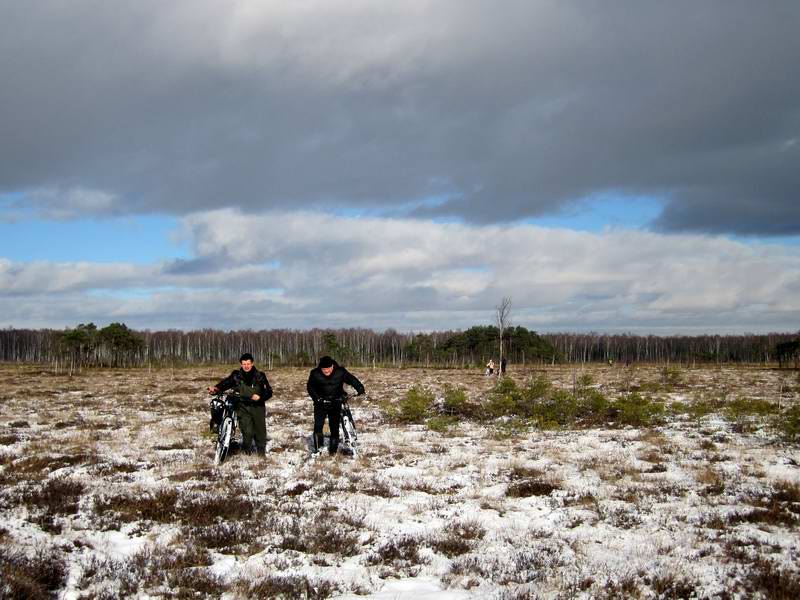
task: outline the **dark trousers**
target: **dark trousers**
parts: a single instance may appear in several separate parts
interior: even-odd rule
[[[324,442],[323,431],[323,427],[327,416],[331,434],[330,436],[329,451],[332,455],[337,452],[339,440],[339,431],[341,416],[341,402],[314,402],[314,431],[315,445],[317,449],[321,448]]]
[[[265,406],[240,403],[237,408],[239,424],[242,434],[244,452],[250,452],[253,441],[255,441],[256,449],[259,454],[265,454],[267,433],[266,432],[266,413]]]

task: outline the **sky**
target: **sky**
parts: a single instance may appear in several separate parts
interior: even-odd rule
[[[800,80],[794,72],[800,51],[800,2],[788,0],[757,4],[744,0],[649,2],[423,0],[394,3],[359,0],[116,1],[0,1],[0,327],[61,328],[121,321],[136,329],[251,329],[337,327],[431,331],[491,324],[502,298],[512,298],[511,322],[539,331],[581,331],[673,334],[800,331]]]

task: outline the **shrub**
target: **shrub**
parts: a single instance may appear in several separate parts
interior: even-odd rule
[[[486,413],[491,417],[495,418],[503,416],[518,416],[530,418],[537,418],[542,416],[542,411],[547,410],[543,403],[557,403],[562,402],[564,398],[559,395],[560,391],[551,396],[549,395],[552,389],[550,382],[545,377],[541,376],[528,382],[522,389],[510,378],[501,379],[491,391],[485,407]],[[541,422],[550,420],[547,416],[537,419]]]
[[[796,571],[780,567],[774,562],[766,558],[760,557],[751,566],[745,576],[745,584],[748,592],[752,594],[761,593],[765,598],[787,599],[800,597],[800,576]]]
[[[234,488],[228,494],[219,496],[205,495],[193,498],[187,501],[184,496],[183,502],[180,503],[178,513],[183,521],[191,525],[208,525],[218,522],[226,522],[248,520],[252,519],[256,508],[254,502],[248,497],[244,495],[242,490]]]
[[[395,497],[397,493],[387,481],[378,477],[373,476],[358,485],[357,491],[366,495],[387,498]]]
[[[728,403],[725,409],[725,416],[731,421],[735,421],[740,422],[752,416],[765,416],[775,412],[776,406],[771,402],[761,399],[749,399],[740,397]]]
[[[145,494],[138,496],[119,495],[97,498],[95,504],[95,512],[103,517],[109,513],[114,513],[124,522],[130,522],[141,519],[165,523],[175,520],[177,511],[178,493],[175,489],[163,489],[152,494]],[[117,527],[116,523],[110,526]]]
[[[800,484],[787,481],[781,481],[774,485],[775,489],[772,495],[772,499],[782,502],[786,502],[795,504],[800,504]]]
[[[55,533],[61,533],[61,526],[53,518],[59,515],[68,515],[77,513],[80,498],[84,491],[84,485],[79,482],[69,480],[63,477],[50,479],[39,489],[25,495],[24,502],[28,505],[42,511],[37,515],[29,517],[30,521],[39,525],[43,530]]]
[[[800,485],[787,482],[779,482],[767,498],[759,498],[750,509],[743,513],[733,515],[728,519],[729,523],[734,524],[745,522],[750,523],[763,523],[780,526],[794,527],[800,520],[800,511],[797,507],[800,500]]]
[[[522,404],[523,396],[522,392],[514,380],[510,378],[502,378],[489,393],[489,396],[484,406],[484,410],[487,415],[492,418],[521,414],[520,405]]]
[[[63,477],[51,478],[38,490],[26,496],[25,503],[31,506],[43,507],[51,514],[77,514],[79,500],[84,491],[84,485],[79,482],[70,480]]]
[[[169,597],[179,599],[208,598],[222,598],[228,587],[222,577],[204,570],[193,568],[173,570],[166,574],[166,583],[170,591]]]
[[[586,425],[593,425],[603,423],[607,420],[610,404],[607,398],[598,390],[591,389],[582,394],[577,403],[575,417]]]
[[[493,427],[492,434],[493,439],[504,440],[512,439],[517,440],[524,439],[527,434],[530,430],[532,426],[531,421],[517,417],[506,418],[495,423]]]
[[[547,397],[534,404],[534,416],[541,428],[552,428],[571,424],[574,422],[577,409],[577,402],[574,396],[565,390],[558,390]]]
[[[698,591],[694,582],[693,582],[685,576],[674,573],[667,573],[665,574],[658,574],[651,578],[646,579],[646,583],[649,583],[651,589],[657,594],[657,598],[667,598],[686,599],[698,597]]]
[[[686,413],[693,419],[698,420],[712,413],[721,407],[720,402],[701,398],[700,399],[690,403],[686,406]]]
[[[375,550],[369,554],[366,561],[368,565],[385,565],[390,564],[395,566],[404,567],[418,565],[425,562],[419,554],[419,539],[406,535],[398,537],[391,539],[383,543]]]
[[[535,379],[528,381],[525,386],[514,395],[515,407],[515,414],[527,417],[536,417],[541,409],[540,404],[547,399],[552,390],[552,386],[549,381],[544,376],[540,376]]]
[[[512,469],[510,476],[510,482],[506,494],[509,497],[520,498],[534,496],[549,496],[554,490],[561,489],[556,485],[546,481],[543,478],[544,473],[537,469],[531,469],[519,466]]]
[[[189,530],[192,538],[205,548],[211,548],[227,553],[236,553],[241,554],[244,548],[258,547],[257,540],[263,535],[258,526],[251,522],[224,522],[204,527],[194,527]]]
[[[522,389],[512,380],[507,378],[500,381],[490,393],[485,409],[489,416],[496,418],[503,416],[521,417],[533,420],[540,428],[549,429],[573,425],[578,419],[585,424],[593,424],[603,422],[608,418],[609,402],[599,390],[587,388],[591,381],[591,375],[583,375],[580,379],[581,385],[576,396],[565,390],[554,390],[551,383],[543,376],[530,381]]]
[[[500,394],[492,393],[484,406],[484,410],[487,416],[491,418],[496,418],[504,416],[508,416],[516,414],[517,410],[517,404],[513,396]]]
[[[535,479],[523,479],[510,482],[506,495],[513,498],[523,498],[533,496],[549,496],[551,493],[559,488],[549,483]]]
[[[65,585],[67,576],[67,567],[63,559],[53,551],[48,549],[40,549],[32,557],[0,548],[0,596],[11,598],[23,598],[32,600],[47,599],[55,596],[55,592]]]
[[[445,556],[451,558],[465,554],[471,551],[471,544],[466,540],[460,536],[457,532],[447,530],[442,532],[438,535],[433,537],[429,542],[431,546],[436,552]]]
[[[330,597],[337,591],[334,584],[326,580],[312,580],[307,575],[295,574],[281,574],[277,573],[266,575],[255,582],[245,579],[238,581],[235,587],[247,598],[269,598],[293,600],[299,598],[305,598],[311,600],[322,600]]]
[[[531,400],[541,398],[548,394],[552,389],[552,385],[545,375],[540,375],[534,379],[529,380],[524,389],[524,394],[525,398]]]
[[[146,546],[131,556],[128,560],[126,566],[140,575],[140,579],[150,584],[158,582],[167,572],[182,569],[188,569],[200,566],[208,566],[214,563],[207,549],[192,543],[186,543],[181,547],[170,547],[154,545]]]
[[[472,519],[466,520],[456,520],[450,523],[428,540],[431,547],[437,552],[451,558],[465,554],[472,550],[472,546],[471,542],[482,539],[486,535],[486,530],[479,521]]]
[[[475,406],[469,402],[468,397],[464,389],[447,384],[444,388],[444,398],[442,408],[443,412],[448,415],[470,417],[474,415],[476,410]]]
[[[775,416],[774,424],[781,436],[786,440],[792,442],[800,441],[800,405],[796,405]]]
[[[401,421],[409,423],[419,423],[423,421],[432,408],[435,399],[433,394],[430,390],[422,388],[418,386],[412,386],[406,393],[406,394],[399,404],[398,410],[395,416]]]
[[[661,371],[661,376],[662,382],[665,386],[672,387],[679,385],[683,382],[684,376],[683,372],[679,367],[673,366],[666,366]]]
[[[314,540],[310,539],[300,521],[301,519],[293,518],[283,524],[278,529],[283,537],[278,547],[287,550],[292,550],[305,553],[313,551],[313,544]]]
[[[92,465],[97,463],[99,459],[96,454],[83,454],[77,453],[72,455],[44,455],[28,456],[18,461],[14,462],[10,469],[15,472],[30,474],[37,473],[43,476],[44,472],[53,471],[64,468],[81,464]]]
[[[523,586],[519,586],[511,589],[502,589],[497,595],[492,597],[492,600],[539,600],[540,597],[533,591],[527,587]]]
[[[447,431],[452,427],[458,424],[459,420],[456,416],[448,415],[441,415],[439,416],[435,416],[428,419],[427,424],[428,428],[439,433],[443,433]]]
[[[621,397],[613,403],[609,414],[616,420],[618,424],[636,426],[649,426],[658,423],[663,418],[664,409],[662,405],[648,398],[645,398],[634,392]]]

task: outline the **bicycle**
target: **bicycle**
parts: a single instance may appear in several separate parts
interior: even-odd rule
[[[238,418],[236,410],[236,405],[239,397],[233,393],[221,393],[214,394],[210,402],[212,413],[221,411],[221,418],[217,431],[218,435],[215,445],[214,465],[218,466],[222,464],[229,454],[238,426]]]
[[[358,438],[353,415],[348,403],[349,399],[354,398],[356,395],[349,395],[345,393],[340,399],[341,404],[340,417],[340,442],[342,445],[341,451],[354,457],[358,455]],[[322,447],[317,447],[313,432],[309,438],[309,451],[313,457],[324,449]],[[333,402],[332,400],[322,401],[327,404]]]
[[[342,433],[342,439],[344,443],[350,450],[354,457],[357,455],[358,447],[357,433],[353,416],[348,404],[348,400],[354,396],[346,394],[342,398],[342,404],[340,426]]]

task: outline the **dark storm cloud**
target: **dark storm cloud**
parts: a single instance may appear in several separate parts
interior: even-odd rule
[[[204,2],[0,2],[0,192],[32,191],[29,208],[59,218],[88,213],[163,212],[182,213],[231,205],[251,210],[287,207],[329,208],[334,205],[388,211],[416,204],[420,216],[450,215],[478,222],[509,221],[553,212],[574,201],[602,193],[663,198],[666,209],[655,225],[660,229],[763,234],[799,234],[800,79],[792,74],[800,48],[800,3],[790,0],[759,5],[744,1],[692,2],[505,2],[407,2],[401,10],[388,3],[328,2],[319,5]],[[77,202],[75,198],[103,198],[103,203]]]

